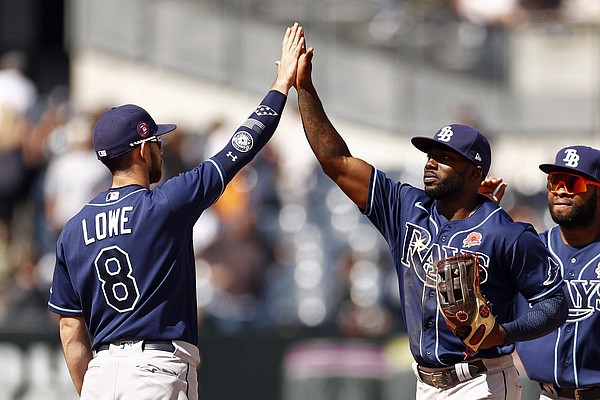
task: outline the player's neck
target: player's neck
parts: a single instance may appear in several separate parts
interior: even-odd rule
[[[591,243],[598,239],[600,236],[600,222],[595,222],[590,225],[584,227],[570,228],[560,227],[560,231],[561,237],[564,243],[570,246],[575,247],[582,247]]]
[[[464,199],[446,200],[438,200],[436,206],[439,212],[450,221],[451,220],[463,220],[471,216],[478,209],[481,204],[476,197],[475,197],[465,202]]]
[[[114,188],[122,187],[130,185],[138,185],[142,186],[146,188],[150,188],[150,183],[148,174],[144,173],[136,169],[131,169],[127,171],[120,171],[114,174],[111,187]]]

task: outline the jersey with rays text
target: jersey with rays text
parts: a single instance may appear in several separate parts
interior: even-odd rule
[[[488,198],[481,196],[481,205],[465,220],[448,220],[438,212],[435,201],[422,190],[409,185],[395,182],[380,171],[373,169],[365,214],[384,237],[390,249],[399,280],[401,305],[405,324],[407,328],[411,352],[418,363],[432,368],[453,365],[464,360],[464,345],[451,331],[438,311],[435,284],[435,266],[440,259],[460,254],[473,253],[477,255],[481,268],[481,291],[490,302],[493,315],[500,324],[514,320],[514,303],[519,292],[532,302],[551,296],[563,285],[558,272],[549,261],[549,255],[531,224],[514,222],[502,208]],[[512,353],[515,345],[506,345],[479,351],[475,357],[493,358]]]
[[[600,384],[600,346],[596,346],[595,339],[600,331],[600,241],[597,240],[581,248],[570,247],[562,241],[559,227],[555,226],[540,236],[552,256],[554,261],[563,272],[565,284],[565,291],[569,309],[567,320],[560,328],[538,339],[517,344],[517,350],[529,378],[542,383],[552,383],[562,387],[573,388]],[[528,311],[529,305],[523,298],[517,302],[517,312],[522,313]]]

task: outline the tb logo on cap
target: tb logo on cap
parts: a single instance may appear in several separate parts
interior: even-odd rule
[[[437,136],[439,141],[445,142],[449,142],[451,139],[453,135],[452,127],[450,126],[446,126],[441,129],[440,130]]]
[[[566,149],[565,152],[565,156],[563,159],[564,163],[565,161],[565,166],[572,167],[577,167],[580,157],[577,153],[577,149]]]

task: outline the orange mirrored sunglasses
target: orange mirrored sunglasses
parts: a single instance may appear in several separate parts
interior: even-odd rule
[[[581,176],[560,172],[553,172],[547,175],[547,189],[551,192],[557,192],[560,187],[562,186],[566,193],[570,195],[586,192],[587,190],[587,185],[592,185],[600,187],[600,183],[586,179]]]

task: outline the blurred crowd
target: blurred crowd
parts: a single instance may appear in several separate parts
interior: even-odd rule
[[[304,329],[323,333],[356,336],[384,335],[400,326],[392,310],[397,302],[389,262],[380,260],[385,255],[373,229],[360,219],[359,211],[320,173],[314,173],[315,163],[308,163],[307,171],[288,167],[284,173],[276,147],[269,144],[231,183],[219,201],[202,215],[194,232],[197,261],[198,311],[202,331],[223,334],[275,333],[293,335]],[[91,135],[94,124],[105,108],[102,104],[93,112],[83,112],[70,102],[66,86],[42,95],[26,74],[26,56],[20,52],[7,52],[0,62],[0,332],[48,332],[56,329],[56,319],[45,310],[54,264],[55,242],[64,224],[90,199],[110,186],[110,173],[96,158],[92,148]],[[216,118],[198,131],[187,131],[183,126],[165,138],[163,181],[193,167],[222,149],[239,122]]]
[[[466,72],[471,76],[494,82],[504,82],[508,76],[507,60],[511,53],[509,32],[531,23],[542,23],[550,33],[558,37],[569,34],[572,24],[600,23],[600,4],[595,0],[379,0],[380,8],[370,21],[368,29],[374,46],[390,48],[405,54],[426,58],[433,65],[447,70]]]
[[[253,162],[240,172],[217,203],[203,214],[195,229],[199,321],[203,332],[233,335],[242,333],[292,335],[311,333],[348,337],[382,337],[403,331],[395,272],[383,240],[357,208],[327,178],[311,158],[302,169],[290,166],[275,146],[268,145]],[[40,93],[27,75],[27,57],[20,51],[10,51],[0,57],[0,332],[35,332],[56,330],[56,322],[45,309],[54,265],[55,242],[65,222],[98,192],[110,187],[109,171],[97,160],[92,149],[91,134],[95,122],[104,109],[102,104],[92,112],[83,112],[70,101],[68,87],[56,87],[48,93]],[[421,4],[444,4],[444,14],[433,6],[427,16],[433,23],[452,15],[463,26],[456,32],[466,46],[477,40],[492,40],[494,26],[510,26],[531,17],[530,10],[545,11],[549,18],[558,18],[565,3],[586,5],[586,1],[548,0],[454,0],[449,2],[429,1]],[[166,137],[165,144],[163,180],[195,166],[221,149],[239,122],[216,118],[195,131],[181,128]],[[523,194],[513,190],[506,195],[503,204],[516,219],[531,222],[539,229],[546,228],[545,209],[530,204],[544,204],[544,193]],[[399,32],[406,36],[404,20],[411,1],[388,1],[386,10],[403,10],[399,13],[387,13],[375,18],[372,33],[382,41],[391,38]],[[413,171],[385,171],[400,180],[420,172],[418,164]],[[469,110],[461,110],[459,122],[478,124]],[[477,26],[483,29],[484,36],[475,35]],[[435,51],[436,57],[444,57],[444,51]],[[488,51],[499,51],[486,45]],[[302,130],[297,116],[297,129]],[[291,104],[286,112],[293,113]]]

